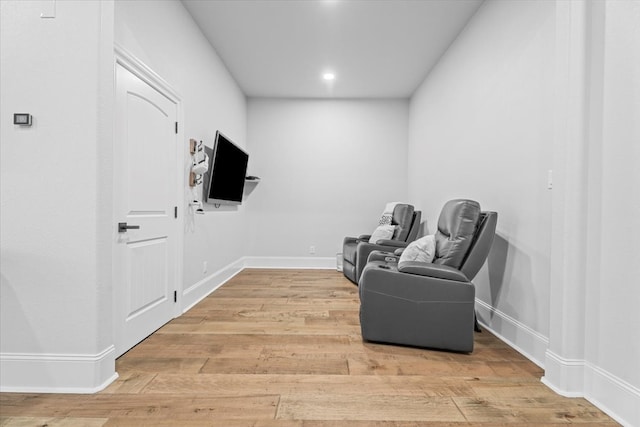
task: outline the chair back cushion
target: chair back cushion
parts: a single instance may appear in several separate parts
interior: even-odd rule
[[[421,211],[416,210],[413,214],[412,224],[411,224],[409,232],[407,237],[405,241],[408,242],[413,242],[417,237],[420,230],[421,222]]]
[[[463,199],[457,199],[446,202],[442,210],[438,222],[438,229],[435,234],[436,248],[434,263],[446,265],[459,270],[472,242],[479,221],[481,209],[479,203],[475,201]]]
[[[478,228],[470,248],[460,270],[464,273],[469,280],[472,281],[488,257],[495,235],[498,215],[497,212],[486,211],[481,213]]]
[[[393,237],[393,240],[406,241],[410,231],[413,220],[414,214],[414,206],[407,204],[397,204],[393,210],[392,225],[396,225],[396,230]]]

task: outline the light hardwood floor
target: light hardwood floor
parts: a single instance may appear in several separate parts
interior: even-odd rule
[[[564,425],[576,423],[593,426],[616,425],[614,421],[584,399],[568,399],[555,394],[540,382],[543,371],[486,331],[476,334],[476,349],[470,355],[362,342],[359,328],[357,288],[337,272],[324,270],[250,270],[242,272],[181,317],[170,322],[117,360],[118,379],[102,392],[92,395],[28,394],[0,394],[0,426],[291,426],[405,427],[414,426]]]

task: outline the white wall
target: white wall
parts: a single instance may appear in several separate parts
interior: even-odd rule
[[[589,220],[586,233],[591,239],[588,244],[586,267],[585,342],[585,393],[589,399],[613,410],[629,425],[640,425],[640,289],[638,285],[640,274],[640,19],[640,2],[608,1],[604,6],[597,4],[592,14],[600,32],[593,35],[599,51],[593,53],[591,92],[592,105],[591,116],[589,180],[586,185],[590,202],[588,208]]]
[[[564,395],[585,397],[626,425],[640,425],[640,318],[637,308],[640,297],[640,288],[636,286],[640,253],[638,226],[640,210],[640,175],[636,167],[640,162],[638,114],[640,109],[640,32],[640,4],[636,2],[606,1],[602,2],[560,2],[556,4],[557,35],[556,134],[554,140],[554,162],[560,173],[559,191],[554,190],[552,222],[551,325],[543,382]]]
[[[484,208],[499,211],[498,235],[487,264],[475,280],[480,318],[492,329],[546,369],[543,381],[562,395],[586,397],[625,425],[640,425],[640,319],[637,308],[640,292],[637,285],[639,253],[640,175],[639,86],[640,3],[619,1],[589,2],[486,1],[411,100],[409,139],[409,198],[419,198],[433,225],[441,202],[450,197],[465,196],[478,199]],[[418,183],[432,177],[448,176],[440,185],[421,192]],[[548,169],[553,169],[553,190],[546,190]],[[419,159],[445,159],[431,162],[426,170]]]
[[[3,389],[91,391],[104,386],[114,375],[111,319],[101,315],[111,311],[110,288],[110,223],[111,183],[103,181],[103,173],[111,163],[113,2],[59,2],[54,9],[51,2],[1,1],[0,5],[1,97],[1,213],[0,356],[0,385]],[[11,124],[14,112],[27,112],[33,115],[33,127],[23,128]],[[41,12],[53,17],[42,19]]]
[[[484,210],[493,210],[499,212],[497,234],[490,259],[475,280],[477,297],[500,314],[481,312],[483,321],[508,337],[515,321],[531,329],[525,339],[535,341],[537,346],[526,350],[539,362],[544,359],[545,339],[549,331],[549,293],[551,193],[547,188],[547,171],[552,168],[553,106],[554,6],[553,2],[488,2],[483,5],[412,98],[409,138],[409,197],[425,210],[430,232],[434,232],[440,209],[447,199],[462,197],[478,200]],[[515,345],[528,345],[515,336],[510,336]]]
[[[114,379],[111,241],[114,230],[112,206],[114,40],[169,82],[182,98],[183,136],[212,143],[216,129],[221,129],[241,145],[246,145],[246,98],[179,1],[148,2],[144,1],[104,2],[3,1],[1,13],[2,71],[1,75],[2,141],[2,216],[1,300],[0,383],[1,389],[51,391],[96,391]],[[225,268],[242,257],[246,250],[246,220],[243,209],[194,217],[186,206],[192,195],[187,186],[188,163],[184,162],[185,204],[179,212],[185,216],[184,284],[181,305],[186,308],[226,278],[210,274],[221,271],[228,276],[238,270]],[[29,112],[34,115],[34,126],[24,130],[9,123],[12,112]],[[203,275],[202,262],[207,261],[209,272]]]
[[[221,131],[239,145],[246,147],[246,99],[236,83],[180,1],[116,1],[115,16],[115,38],[118,43],[166,80],[181,95],[184,118],[185,155],[188,164],[190,157],[187,152],[189,138],[200,140],[211,147],[217,130]],[[244,207],[229,209],[209,209],[206,215],[195,215],[188,205],[189,200],[202,197],[200,187],[193,190],[187,185],[189,164],[184,168],[185,200],[183,211],[185,215],[184,246],[184,285],[183,307],[187,308],[212,289],[216,274],[242,257],[246,251],[247,228]],[[206,261],[207,271],[202,270]]]
[[[592,190],[600,193],[600,206],[593,206],[600,216],[599,232],[601,240],[592,260],[600,262],[599,278],[590,283],[594,295],[589,301],[587,312],[595,314],[593,345],[589,346],[588,360],[622,378],[628,378],[630,384],[640,389],[640,311],[637,306],[640,301],[640,288],[637,281],[640,276],[640,56],[640,2],[607,2],[605,13],[605,58],[603,74],[602,137],[596,161],[600,162],[601,186]]]
[[[345,236],[369,233],[375,228],[386,202],[406,200],[408,104],[407,100],[302,100],[250,99],[248,108],[249,172],[262,178],[246,201],[250,220],[250,242],[247,255],[262,257],[331,257],[330,265],[335,265],[335,255],[342,250],[342,241]],[[316,246],[316,255],[309,254],[309,246]]]

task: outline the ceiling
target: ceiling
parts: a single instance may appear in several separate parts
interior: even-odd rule
[[[482,0],[182,0],[184,4],[242,89],[248,97],[321,98],[407,98],[411,95],[482,3]],[[334,81],[325,81],[322,76],[329,71],[335,74]]]

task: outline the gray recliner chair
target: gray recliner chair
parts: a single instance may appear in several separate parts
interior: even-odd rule
[[[469,200],[453,200],[446,203],[440,215],[435,239],[436,247],[433,263],[410,261],[399,262],[399,250],[394,253],[378,251],[370,254],[369,261],[363,270],[359,284],[361,329],[363,340],[465,352],[472,352],[474,343],[475,303],[475,287],[472,280],[485,262],[493,242],[497,221],[497,212],[481,212],[479,203]]]
[[[374,243],[368,243],[372,235],[361,235],[358,237],[345,237],[343,241],[343,272],[344,276],[357,285],[362,271],[367,262],[367,258],[372,251],[393,251],[399,248],[404,248],[417,237],[421,219],[421,211],[414,211],[414,206],[407,204],[397,204],[393,211],[391,224],[396,226],[396,230],[392,239],[383,239],[379,240]]]

